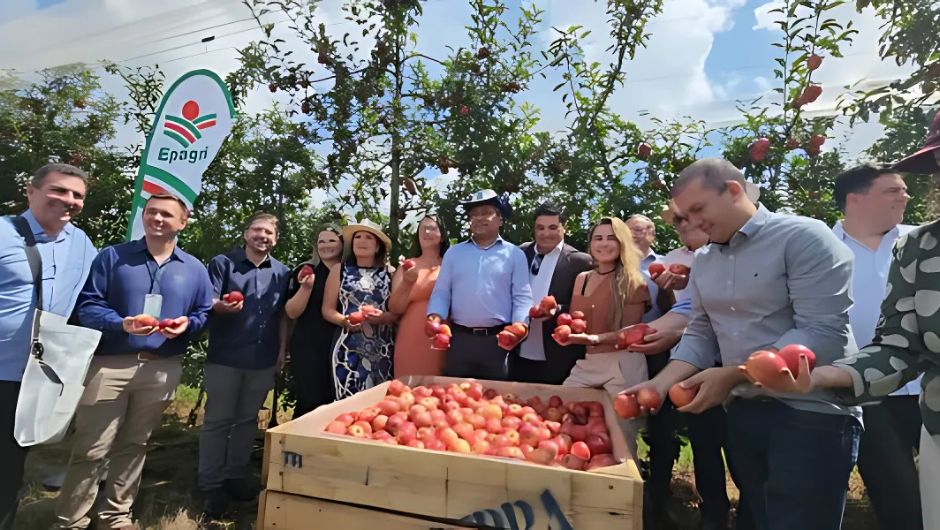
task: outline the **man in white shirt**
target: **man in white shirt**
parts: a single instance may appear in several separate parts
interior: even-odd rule
[[[886,294],[886,285],[895,241],[915,227],[901,224],[909,196],[903,179],[893,168],[862,165],[836,176],[833,196],[844,217],[833,226],[834,234],[854,253],[853,294],[854,304],[849,310],[850,324],[859,347],[871,344],[880,316],[881,303]],[[913,455],[919,444],[921,419],[918,401],[920,382],[917,378],[881,402],[863,407],[865,429],[861,437],[857,464],[882,529],[922,529],[922,522],[917,470]]]
[[[575,279],[578,274],[591,268],[592,261],[590,256],[565,243],[565,217],[562,208],[549,203],[544,203],[537,208],[534,217],[534,241],[520,246],[526,256],[529,267],[529,275],[533,303],[538,304],[546,295],[553,295],[564,311],[570,303]],[[536,319],[531,320],[528,338],[521,345],[518,356],[513,358],[510,367],[510,380],[523,382],[561,385],[568,376],[575,363],[585,355],[584,347],[579,345],[561,346],[550,336],[554,329],[554,317],[542,320]]]

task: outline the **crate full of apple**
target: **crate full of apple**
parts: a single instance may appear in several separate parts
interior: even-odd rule
[[[433,383],[412,388],[396,379],[388,385],[387,394],[378,403],[355,412],[343,412],[325,427],[325,432],[422,449],[508,458],[544,465],[556,465],[578,470],[590,469],[617,464],[604,414],[603,404],[599,401],[564,401],[559,395],[552,395],[543,400],[539,395],[523,400],[511,393],[502,394],[478,381],[467,381],[447,384]]]
[[[605,390],[497,381],[479,381],[433,376],[411,376],[381,384],[266,431],[263,482],[267,491],[261,503],[258,528],[309,528],[328,523],[327,512],[348,520],[347,528],[397,527],[389,514],[430,527],[478,527],[478,515],[500,512],[504,528],[512,528],[513,516],[518,528],[558,528],[568,524],[577,529],[641,528],[643,482],[625,440],[612,400]],[[507,505],[516,507],[515,513],[502,513]]]

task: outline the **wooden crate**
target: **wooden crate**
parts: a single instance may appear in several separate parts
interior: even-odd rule
[[[386,393],[387,383],[324,407],[267,431],[263,480],[268,490],[330,501],[355,504],[422,517],[458,521],[472,521],[498,528],[565,529],[641,528],[642,510],[642,481],[627,447],[608,395],[603,390],[570,388],[557,386],[484,381],[484,385],[502,393],[511,392],[524,399],[534,395],[546,397],[556,394],[566,400],[603,402],[615,453],[624,463],[586,472],[536,465],[514,460],[416,449],[333,435],[322,431],[339,413],[356,411],[378,402]],[[461,380],[441,377],[409,377],[403,381],[412,386],[436,382],[444,384]]]
[[[279,492],[268,490],[262,492],[256,530],[302,530],[325,529],[362,530],[462,530],[476,527],[449,521],[420,518],[409,515],[375,509]]]

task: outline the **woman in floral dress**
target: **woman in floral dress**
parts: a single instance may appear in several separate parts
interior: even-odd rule
[[[394,349],[392,325],[397,321],[398,315],[387,311],[387,303],[391,288],[392,271],[387,264],[387,256],[391,248],[391,241],[376,224],[367,219],[343,228],[343,236],[347,249],[347,259],[331,270],[325,289],[322,310],[324,319],[339,327],[332,350],[333,374],[337,399],[342,399],[391,379],[393,372],[393,353]],[[377,311],[360,324],[351,324],[348,316],[367,305],[373,306]]]

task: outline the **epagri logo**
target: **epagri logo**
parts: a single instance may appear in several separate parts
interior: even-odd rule
[[[163,134],[175,140],[184,150],[197,141],[202,137],[200,131],[207,129],[216,125],[216,113],[199,116],[200,110],[198,103],[193,100],[188,100],[182,107],[182,117],[174,116],[168,113],[165,118],[163,129]],[[177,159],[194,161],[189,155]],[[160,160],[164,160],[164,149],[160,149]]]

